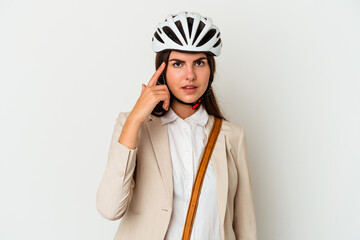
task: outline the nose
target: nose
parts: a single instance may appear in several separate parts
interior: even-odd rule
[[[196,79],[196,74],[192,66],[188,66],[186,69],[186,80],[190,80],[192,81]]]

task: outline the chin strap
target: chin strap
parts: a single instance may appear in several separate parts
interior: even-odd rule
[[[210,82],[209,84],[206,91],[205,92],[198,100],[192,103],[187,103],[182,101],[175,96],[171,91],[168,86],[167,86],[171,96],[177,101],[180,103],[187,105],[191,105],[193,110],[195,110],[199,108],[201,103],[203,102],[203,98],[208,95],[210,94],[210,88],[211,90]],[[166,85],[167,85],[166,80],[163,73],[162,72],[163,80],[163,84]]]
[[[174,98],[174,99],[180,103],[187,105],[191,105],[193,107],[191,108],[195,110],[199,108],[201,103],[202,103],[203,96],[198,99],[198,100],[193,103],[188,103],[184,102],[179,99],[174,95],[172,93],[169,88],[170,95]]]

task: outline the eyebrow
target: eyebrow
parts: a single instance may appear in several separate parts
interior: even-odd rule
[[[185,63],[185,61],[178,59],[174,59],[176,58],[169,60],[169,63],[171,61],[175,61],[183,63]],[[205,59],[208,59],[206,57],[202,57],[200,58],[199,58],[193,61],[194,62]]]

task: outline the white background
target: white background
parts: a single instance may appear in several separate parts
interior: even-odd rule
[[[302,0],[192,1],[93,1],[77,0],[47,1],[43,0],[21,1],[1,0],[0,5],[0,191],[0,240],[23,239],[112,239],[120,221],[112,222],[101,217],[96,210],[96,191],[105,167],[110,140],[117,115],[121,111],[130,111],[138,98],[142,83],[147,83],[155,70],[151,39],[158,23],[164,20],[167,14],[183,11],[195,11],[210,17],[220,29],[223,43],[222,53],[217,59],[217,71],[214,87],[227,118],[244,126],[250,155],[259,240],[360,240],[360,183],[360,143],[360,82],[360,2],[353,0]]]

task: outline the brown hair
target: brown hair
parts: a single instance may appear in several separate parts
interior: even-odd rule
[[[210,92],[211,93],[206,96],[205,96],[202,103],[204,106],[208,114],[226,120],[222,113],[222,112],[217,102],[217,100],[211,86]],[[164,73],[166,73],[167,67],[168,62],[171,51],[172,50],[165,50],[160,52],[156,53],[155,68],[158,69],[162,63],[162,62],[166,62],[166,66],[164,70]],[[215,60],[213,54],[207,52],[203,52],[206,54],[207,58],[210,68],[210,76],[209,81],[210,85],[213,82],[215,70]],[[163,101],[160,101],[155,107],[152,112],[151,114],[155,115],[156,116],[162,116],[166,114],[168,112],[163,109],[162,104],[163,106]],[[173,99],[171,96],[170,101],[170,106],[171,106]],[[163,82],[161,78],[163,77],[161,75],[159,81]],[[157,86],[158,85],[162,83],[156,82]],[[180,49],[175,51],[180,51],[181,53]]]

